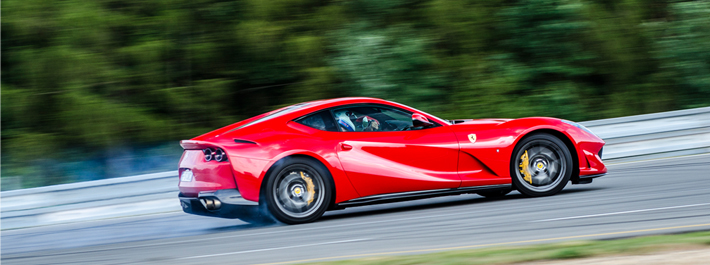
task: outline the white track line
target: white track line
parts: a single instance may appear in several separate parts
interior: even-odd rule
[[[703,154],[684,155],[668,157],[654,158],[641,160],[624,162],[614,163],[612,160],[611,163],[604,163],[607,167],[611,166],[624,165],[638,163],[650,162],[662,160],[682,159],[698,157],[703,156],[709,156],[710,154],[710,153],[701,153]]]
[[[291,246],[271,248],[259,249],[234,252],[223,253],[207,255],[193,256],[189,257],[179,258],[177,260],[191,259],[212,257],[230,255],[248,253],[276,250],[304,247],[323,245],[332,244],[345,243],[362,241],[371,240],[366,238],[364,239],[357,239],[337,241],[325,242],[309,244]]]
[[[265,235],[271,234],[288,233],[332,228],[365,225],[403,221],[450,216],[462,215],[463,214],[468,214],[464,212],[456,212],[456,213],[433,215],[414,217],[373,221],[354,223],[348,223],[336,225],[324,226],[316,226],[297,229],[288,230],[268,231],[244,234],[239,234],[223,236],[191,239],[178,241],[160,242],[138,245],[132,245],[117,247],[100,248],[90,251],[101,251],[125,249],[135,248],[152,247],[156,246],[178,244],[191,243],[203,241],[210,241],[218,239],[222,239],[240,237],[245,237]],[[289,226],[280,226],[284,228]],[[158,241],[162,239],[154,239]]]
[[[644,212],[664,210],[670,209],[674,209],[692,207],[703,206],[710,205],[710,203],[703,203],[699,204],[695,204],[675,206],[656,208],[636,210],[617,212],[588,215],[557,218],[532,221],[529,222],[539,222],[554,221],[563,220],[576,219],[594,217],[605,216],[625,214],[632,213]]]
[[[267,231],[243,234],[235,234],[222,236],[190,239],[177,241],[148,243],[148,244],[122,246],[118,247],[110,247],[96,249],[92,251],[102,251],[126,249],[158,246],[165,245],[189,243],[204,241],[209,241],[217,239],[222,239],[240,237],[257,236],[261,235],[285,233],[323,229],[345,227],[383,223],[395,222],[419,219],[426,219],[430,218],[454,216],[458,215],[467,214],[466,212],[454,212],[456,213],[451,213],[436,215],[431,215],[393,219],[369,221],[354,223],[347,223],[334,225],[309,227],[293,229],[289,230],[288,229],[273,231]],[[647,162],[658,160],[672,159],[696,156],[710,155],[710,154],[697,154],[699,155],[694,155],[655,159],[649,160],[635,161],[617,164],[617,165],[634,163]],[[546,220],[531,221],[536,222],[551,221],[555,219],[550,219]],[[205,236],[203,235],[197,235],[195,237]],[[66,224],[57,224],[60,225],[68,225]],[[584,217],[576,217],[580,219]],[[162,240],[160,239],[152,239],[155,240]]]

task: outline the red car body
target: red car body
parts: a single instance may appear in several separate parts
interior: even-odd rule
[[[258,205],[267,173],[279,161],[287,157],[302,156],[317,160],[325,166],[330,173],[335,187],[331,208],[347,205],[354,200],[380,195],[420,191],[503,185],[511,185],[511,161],[515,146],[523,137],[535,132],[544,132],[560,138],[571,152],[574,165],[571,180],[574,184],[591,182],[591,178],[603,175],[608,171],[600,158],[604,141],[583,127],[561,119],[542,117],[514,119],[444,120],[404,105],[376,98],[340,98],[298,104],[260,115],[181,142],[184,152],[179,164],[181,180],[186,169],[192,172],[192,180],[179,182],[180,197],[186,212],[219,217],[239,217],[237,212],[222,213],[197,209],[199,198],[210,196],[221,190],[236,190],[232,198],[242,205]],[[371,104],[388,106],[423,115],[438,126],[422,130],[375,132],[347,132],[318,130],[295,121],[301,117],[321,110],[352,104]],[[206,161],[203,152],[204,148],[223,149],[227,156],[226,162]]]

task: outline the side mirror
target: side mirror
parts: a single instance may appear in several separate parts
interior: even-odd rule
[[[412,116],[412,127],[415,128],[426,128],[434,126],[434,124],[427,119],[424,115],[417,113],[413,113]]]

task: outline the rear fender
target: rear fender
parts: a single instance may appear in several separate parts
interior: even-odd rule
[[[259,201],[259,196],[264,184],[264,179],[270,174],[273,167],[287,157],[296,156],[305,156],[314,159],[324,165],[331,175],[335,186],[334,203],[350,200],[359,197],[343,170],[337,157],[334,153],[331,155],[323,157],[309,150],[291,150],[281,154],[274,159],[269,161],[264,161],[261,171],[259,176],[251,181],[245,181],[246,185],[242,185],[238,176],[236,181],[240,183],[240,191],[245,199],[255,201]],[[248,158],[235,158],[238,160],[246,159]],[[235,173],[237,169],[235,164]]]

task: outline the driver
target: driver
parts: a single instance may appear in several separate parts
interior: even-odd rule
[[[362,128],[362,131],[379,131],[380,129],[380,125],[379,121],[369,116],[360,116],[356,121],[356,123],[360,125],[360,128]]]
[[[342,111],[338,111],[334,112],[334,114],[338,123],[340,127],[341,131],[348,131],[352,132],[355,131],[355,126],[351,120],[348,114],[348,111],[344,110],[340,110]]]

